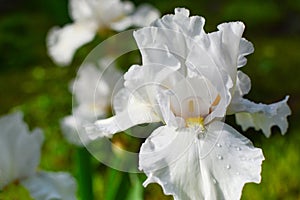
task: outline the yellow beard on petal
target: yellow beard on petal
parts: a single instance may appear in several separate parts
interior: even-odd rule
[[[200,116],[201,117],[191,117],[186,119],[186,126],[189,127],[197,126],[204,127],[204,118]]]

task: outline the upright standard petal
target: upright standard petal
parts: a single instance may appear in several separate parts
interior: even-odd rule
[[[237,68],[246,64],[246,60],[245,56],[253,52],[253,48],[252,44],[242,37],[245,25],[241,22],[233,22],[220,24],[218,27],[218,31],[212,33],[206,34],[203,29],[205,21],[203,17],[195,16],[189,17],[189,10],[182,8],[177,8],[175,11],[175,15],[166,15],[152,23],[151,28],[144,28],[135,32],[134,36],[142,55],[143,60],[143,64],[156,63],[165,64],[165,60],[177,60],[184,64],[188,61],[192,65],[196,67],[201,67],[204,63],[209,65],[207,66],[215,66],[227,72],[234,83],[236,79],[236,74]],[[198,59],[193,60],[188,57],[194,57],[189,54],[196,55]]]
[[[27,179],[26,179],[21,182],[23,186],[29,190],[30,194],[34,199],[39,200],[51,200],[55,199],[60,200],[76,200],[76,183],[74,179],[70,174],[62,172],[50,172],[40,171],[42,172],[38,172],[33,176]]]
[[[55,63],[61,66],[64,66],[70,64],[72,60],[74,54],[78,48],[85,44],[93,39],[96,33],[97,29],[97,25],[92,21],[83,21],[85,22],[80,22],[72,24],[67,25],[62,28],[55,27],[50,30],[47,36],[47,43],[48,53]]]
[[[156,63],[163,64],[161,65],[167,64],[171,66],[175,65],[176,67],[178,61],[183,63],[192,47],[197,41],[194,41],[195,37],[200,37],[204,32],[203,28],[205,19],[197,16],[189,17],[189,10],[181,8],[183,9],[175,9],[175,15],[166,15],[152,23],[151,27],[147,28],[147,27],[134,32],[134,36],[140,51],[142,55],[143,64]],[[169,61],[166,64],[165,61]]]
[[[218,31],[210,33],[201,38],[201,43],[194,46],[199,48],[195,48],[196,54],[198,49],[202,48],[202,52],[204,51],[206,55],[207,59],[211,59],[215,66],[216,66],[220,69],[222,69],[228,73],[232,79],[233,83],[235,83],[239,57],[241,57],[240,48],[244,46],[240,44],[243,42],[242,35],[245,27],[242,22],[231,22],[229,23],[225,23],[218,25]],[[197,66],[197,62],[193,62],[194,65]]]
[[[23,113],[17,112],[0,118],[0,159],[0,190],[5,186],[11,182],[24,179],[33,175],[38,165],[40,160],[40,155],[41,147],[44,138],[41,130],[37,129],[30,133],[27,126],[23,121]]]
[[[139,163],[140,169],[144,171],[148,177],[144,185],[155,182],[161,185],[165,194],[170,194],[174,196],[174,199],[224,199],[229,200],[240,199],[242,190],[245,183],[251,182],[260,183],[261,164],[264,159],[261,149],[255,148],[249,140],[227,125],[221,122],[212,122],[209,126],[204,134],[200,137],[195,131],[188,129],[178,129],[166,126],[161,127],[155,130],[142,146],[140,152]]]

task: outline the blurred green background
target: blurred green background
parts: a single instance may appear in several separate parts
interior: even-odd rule
[[[203,15],[206,19],[206,32],[215,31],[218,24],[227,21],[243,21],[246,25],[244,36],[254,44],[255,48],[254,54],[248,56],[248,63],[243,69],[250,77],[252,81],[252,90],[247,97],[257,102],[271,103],[283,99],[285,95],[290,95],[289,104],[292,110],[292,114],[289,118],[290,125],[288,132],[285,136],[281,136],[278,128],[273,128],[273,133],[270,139],[265,138],[261,132],[257,132],[251,129],[243,133],[254,142],[255,146],[262,148],[266,159],[263,163],[262,180],[261,184],[247,184],[244,189],[242,199],[257,200],[263,199],[278,200],[289,200],[300,199],[300,122],[300,25],[300,1],[292,0],[283,1],[267,0],[263,1],[259,0],[249,1],[233,0],[221,1],[223,0],[197,1],[179,0],[169,1],[153,0],[148,2],[158,8],[163,14],[172,13],[175,7],[188,7],[193,15]],[[76,76],[76,72],[85,55],[103,39],[99,36],[92,42],[78,50],[71,66],[63,68],[55,66],[46,53],[45,39],[48,30],[53,26],[57,25],[61,26],[71,21],[67,12],[68,0],[0,0],[0,114],[3,115],[17,109],[24,111],[26,120],[31,128],[36,127],[42,128],[46,135],[40,167],[47,170],[56,171],[68,171],[77,177],[76,154],[76,148],[64,141],[59,128],[59,120],[65,116],[71,114],[72,98],[68,90],[68,82]],[[145,178],[142,174],[138,177],[115,171],[93,159],[92,164],[94,191],[95,199],[125,199],[119,194],[126,194],[129,190],[133,195],[130,199],[145,199],[149,200],[168,199],[173,199],[163,195],[159,186],[154,184],[149,185],[143,192],[139,183]],[[17,200],[30,199],[27,191],[20,186],[10,185],[6,190],[0,193],[0,200]],[[241,132],[241,127],[234,125],[234,117],[229,117],[228,122]],[[138,5],[146,1],[136,0],[134,4]]]

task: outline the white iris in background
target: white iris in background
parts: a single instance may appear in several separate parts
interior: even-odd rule
[[[47,38],[48,53],[55,63],[62,66],[70,64],[71,61],[76,50],[81,46],[91,41],[95,37],[96,33],[106,29],[110,29],[118,31],[122,31],[131,26],[143,27],[148,25],[160,16],[159,11],[150,5],[145,4],[140,6],[134,11],[134,6],[130,1],[110,0],[70,0],[69,7],[70,16],[74,22],[66,25],[62,28],[56,27],[52,28],[49,32]]]
[[[278,125],[284,134],[287,128],[287,122],[286,117],[291,114],[287,103],[287,98],[281,102],[272,105],[256,104],[241,97],[250,91],[250,79],[238,69],[246,64],[245,56],[253,52],[253,45],[242,37],[244,29],[244,24],[240,22],[225,23],[218,26],[218,31],[207,34],[203,29],[205,19],[197,16],[190,17],[187,9],[177,8],[174,15],[167,15],[156,21],[150,27],[141,29],[135,32],[134,36],[142,55],[143,66],[133,65],[124,76],[125,81],[124,87],[114,99],[114,106],[116,114],[110,118],[97,121],[93,127],[89,127],[89,138],[94,139],[105,136],[112,136],[116,133],[127,129],[138,124],[157,122],[161,121],[165,124],[153,131],[142,146],[139,155],[139,167],[148,177],[144,185],[155,182],[161,185],[165,194],[171,194],[176,199],[240,199],[244,183],[251,182],[260,183],[261,164],[264,159],[261,149],[254,147],[250,141],[231,127],[223,122],[225,115],[237,113],[238,122],[245,128],[253,126],[264,131],[267,136],[271,126]]]
[[[9,184],[13,182],[20,182],[23,186],[29,190],[30,194],[34,199],[41,200],[59,199],[68,200],[76,200],[76,185],[74,180],[68,173],[56,172],[36,171],[40,160],[41,148],[44,138],[41,129],[36,129],[31,133],[30,133],[27,126],[22,120],[23,114],[18,112],[13,114],[7,115],[0,118],[0,190],[3,190]]]
[[[121,73],[117,70],[115,66],[109,65],[112,60],[108,58],[106,58],[99,61],[98,66],[96,64],[88,63],[82,66],[78,72],[76,80],[72,82],[70,89],[74,96],[73,103],[76,105],[73,109],[73,114],[64,118],[61,122],[62,131],[67,141],[73,144],[80,146],[84,145],[89,143],[89,139],[84,130],[83,125],[85,124],[94,122],[98,118],[102,117],[106,117],[110,109],[112,94],[115,86],[121,77]]]

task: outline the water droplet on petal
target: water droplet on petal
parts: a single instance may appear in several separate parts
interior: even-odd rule
[[[217,183],[216,179],[213,178],[212,180],[215,185]]]
[[[197,138],[199,139],[203,139],[204,137],[204,133],[200,132],[197,134]]]
[[[239,147],[236,148],[237,151],[241,151],[241,148]]]
[[[223,156],[219,155],[216,157],[220,160],[223,160]]]
[[[228,164],[226,167],[226,169],[230,169],[232,167]]]
[[[217,147],[222,147],[222,145],[218,143],[217,142]]]

